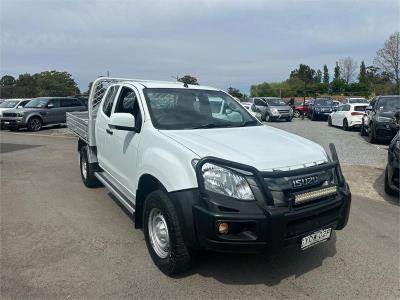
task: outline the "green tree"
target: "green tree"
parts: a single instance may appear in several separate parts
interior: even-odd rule
[[[182,82],[186,84],[199,85],[197,78],[193,76],[189,75],[184,75],[184,76],[179,78],[178,76],[177,79],[178,82]]]
[[[26,98],[30,98],[37,97],[37,91],[35,77],[27,73],[24,74],[20,74],[17,80],[16,79],[15,91],[14,96],[17,97]]]
[[[0,80],[0,98],[12,98],[15,92],[14,89],[15,89],[16,81],[14,77],[10,75],[4,75]]]
[[[229,87],[227,91],[230,95],[239,99],[243,98],[244,96],[240,91],[239,89],[231,87]]]
[[[304,82],[308,83],[313,82],[314,78],[316,73],[314,69],[313,69],[309,66],[304,64],[300,64],[298,69],[293,70],[290,74],[290,78],[298,78]]]
[[[367,83],[367,79],[366,68],[364,61],[362,61],[360,65],[360,72],[358,77],[359,83],[367,84],[365,83]]]
[[[338,62],[336,62],[336,65],[334,69],[334,79],[332,80],[336,80],[340,79],[340,68],[338,64]]]
[[[35,80],[37,92],[37,96],[71,96],[80,93],[79,89],[76,83],[70,74],[66,72],[50,71],[47,71],[36,74],[33,76]]]
[[[327,65],[324,65],[323,68],[323,83],[329,85],[329,73]]]
[[[323,76],[321,71],[319,68],[316,72],[316,74],[314,78],[314,81],[317,83],[321,83],[322,79],[322,75]]]

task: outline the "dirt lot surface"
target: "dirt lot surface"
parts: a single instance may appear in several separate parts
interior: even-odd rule
[[[352,164],[346,159],[343,169],[353,193],[352,208],[348,226],[344,230],[336,232],[330,241],[302,252],[297,249],[286,249],[279,256],[208,254],[202,255],[194,269],[178,278],[165,277],[153,264],[147,251],[142,231],[134,229],[133,221],[104,188],[88,189],[82,184],[77,160],[76,139],[68,137],[68,133],[58,133],[58,129],[50,129],[37,135],[25,132],[11,133],[0,133],[1,199],[0,221],[1,245],[1,299],[25,298],[52,299],[108,298],[160,298],[164,299],[189,298],[257,298],[261,299],[276,298],[400,298],[399,240],[400,227],[398,199],[386,196],[383,191],[383,159],[378,165]],[[338,148],[341,159],[345,154],[350,149]],[[290,128],[289,124],[279,124],[273,126],[284,126]]]

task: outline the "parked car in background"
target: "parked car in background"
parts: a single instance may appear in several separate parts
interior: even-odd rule
[[[259,112],[254,104],[250,102],[241,102],[242,105],[248,110],[250,114],[260,120],[261,120],[261,113]]]
[[[1,117],[3,112],[14,108],[22,108],[32,99],[8,99],[0,103],[0,117]]]
[[[396,135],[390,143],[388,150],[388,160],[387,165],[385,171],[385,182],[384,180],[385,188],[385,192],[390,195],[399,195],[400,177],[399,169],[400,167],[400,131],[398,131]]]
[[[254,98],[250,98],[249,101],[250,103],[254,103],[255,106],[261,114],[261,120],[269,122],[271,121],[283,119],[287,121],[291,121],[293,117],[293,112],[292,108],[285,103],[281,98],[273,97],[256,97]]]
[[[329,115],[328,120],[328,126],[337,126],[341,127],[346,131],[351,128],[360,127],[362,122],[362,118],[368,105],[364,103],[360,103],[356,104],[345,104],[340,106],[333,112]]]
[[[68,97],[41,97],[39,98],[34,98],[22,108],[17,108],[5,111],[0,118],[1,125],[12,130],[18,130],[19,128],[26,127],[31,131],[37,131],[41,129],[43,125],[50,124],[66,123],[66,112],[79,111],[83,111],[87,110],[87,106],[83,102],[76,98]]]
[[[320,119],[327,119],[329,115],[333,112],[334,108],[334,106],[333,101],[329,98],[317,98],[311,102],[310,103],[309,108],[308,117],[313,121]]]
[[[306,100],[305,103],[299,103],[296,105],[295,106],[294,113],[294,117],[298,118],[304,114],[306,116],[308,115],[309,111],[310,100]]]
[[[369,104],[369,101],[368,100],[364,98],[350,97],[348,98],[346,98],[343,102],[342,100],[342,104],[353,104],[362,103]]]
[[[396,95],[387,96],[378,96],[372,99],[369,106],[366,108],[366,112],[362,118],[360,133],[363,136],[368,136],[371,143],[373,143],[379,140],[383,141],[387,141],[392,139],[396,135],[397,131],[391,124],[396,113],[396,112],[400,111],[400,96]]]

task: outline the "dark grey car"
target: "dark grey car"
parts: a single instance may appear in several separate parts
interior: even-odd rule
[[[12,130],[16,130],[22,127],[26,127],[31,131],[37,131],[41,129],[43,125],[51,124],[66,123],[66,112],[81,111],[87,110],[85,103],[80,99],[69,97],[40,97],[32,100],[23,108],[7,110],[0,119],[1,125]]]
[[[269,122],[275,120],[283,119],[287,121],[291,121],[293,117],[293,112],[292,108],[285,103],[281,98],[273,97],[255,97],[249,99],[249,102],[253,103],[257,109],[261,114],[261,120]]]

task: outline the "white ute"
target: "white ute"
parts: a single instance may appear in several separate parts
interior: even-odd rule
[[[154,262],[161,271],[168,275],[179,273],[189,268],[196,253],[200,250],[236,252],[276,252],[285,246],[296,245],[303,250],[329,239],[333,230],[340,230],[346,225],[350,209],[351,195],[343,176],[334,146],[330,144],[331,156],[327,155],[321,146],[303,138],[262,124],[237,101],[223,91],[209,87],[167,82],[111,78],[98,78],[92,85],[87,112],[67,113],[67,126],[77,134],[82,180],[88,188],[103,185],[111,191],[130,213],[135,214],[135,227],[143,229],[148,250]]]

